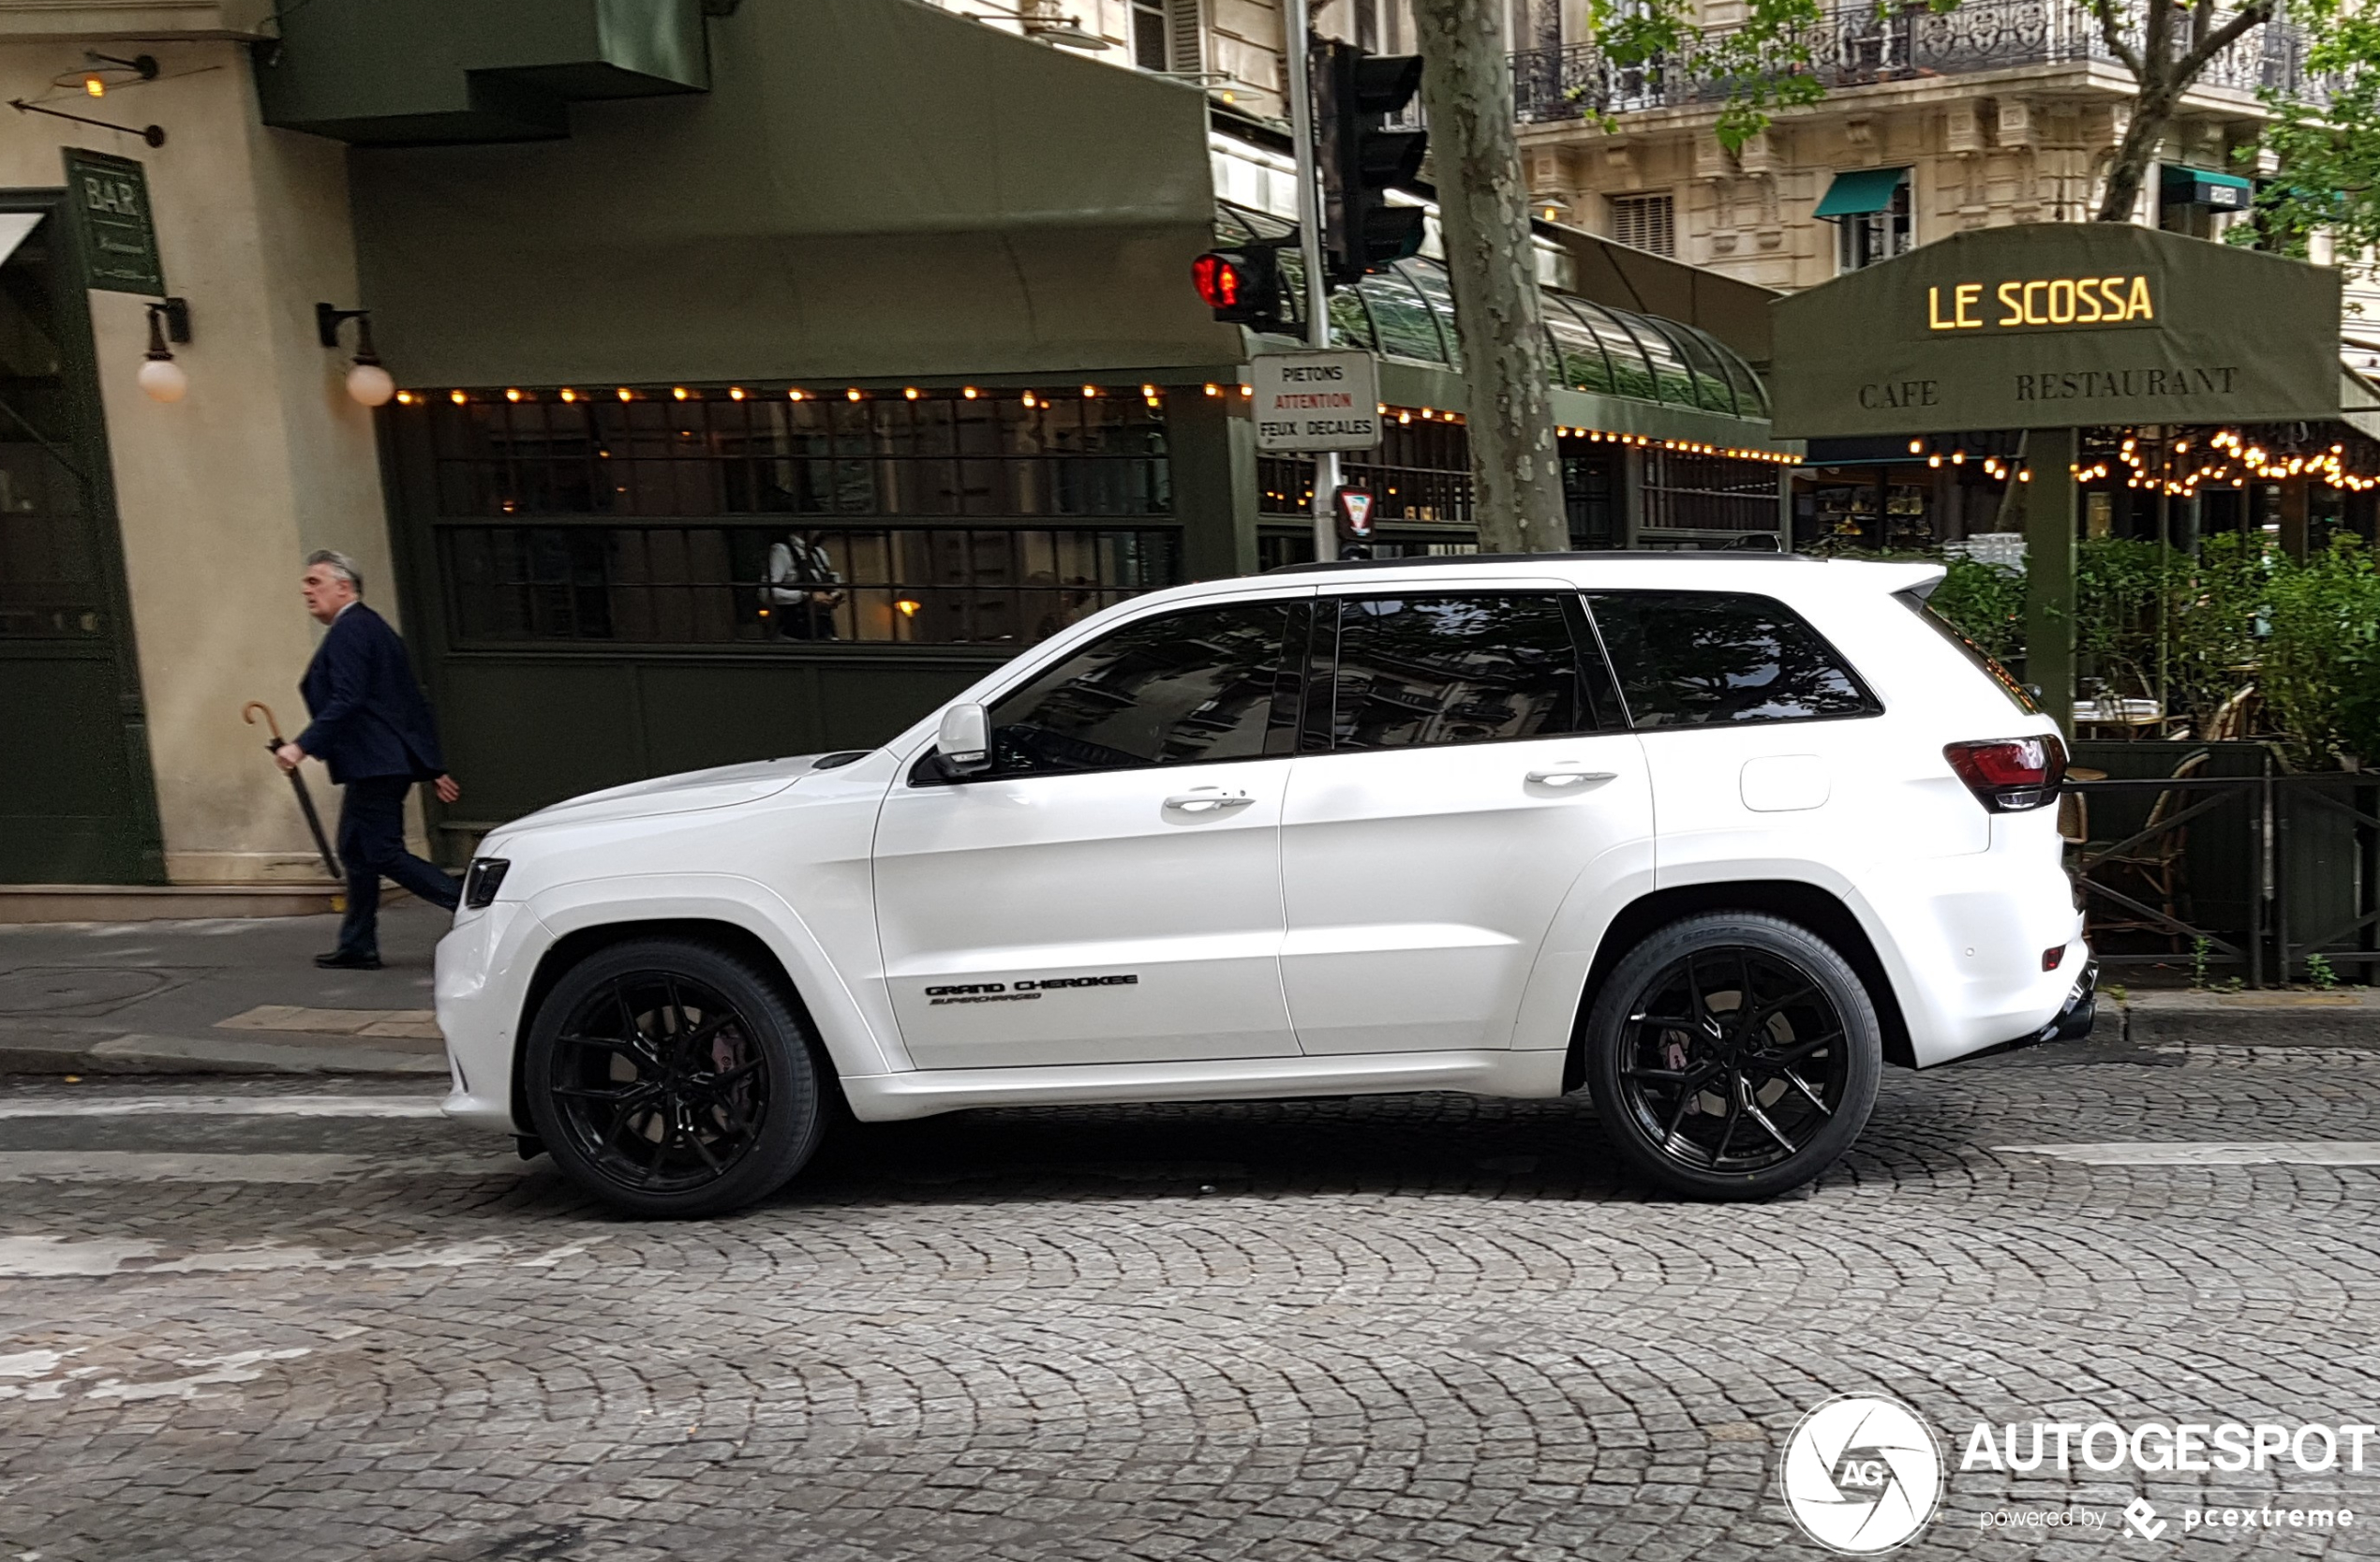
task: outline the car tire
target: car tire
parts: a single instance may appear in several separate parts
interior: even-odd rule
[[[776,978],[737,955],[695,940],[652,938],[623,942],[599,950],[570,969],[546,994],[530,1025],[524,1055],[524,1093],[537,1134],[555,1160],[576,1183],[617,1209],[650,1218],[697,1217],[733,1211],[778,1191],[811,1158],[829,1116],[824,1095],[833,1087],[813,1034]]]
[[[1652,932],[1615,962],[1590,1009],[1583,1040],[1586,1079],[1600,1121],[1619,1154],[1643,1177],[1674,1193],[1708,1199],[1756,1199],[1785,1192],[1819,1175],[1856,1139],[1872,1109],[1882,1067],[1881,1026],[1866,985],[1843,956],[1822,936],[1790,920],[1756,912],[1724,912],[1690,916]]]

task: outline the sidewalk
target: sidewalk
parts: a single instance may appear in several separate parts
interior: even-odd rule
[[[443,1051],[432,1015],[432,950],[449,923],[448,914],[409,899],[384,905],[379,920],[383,971],[320,971],[311,958],[335,945],[338,917],[328,915],[204,920],[0,926],[0,1074],[336,1073],[445,1076]]]

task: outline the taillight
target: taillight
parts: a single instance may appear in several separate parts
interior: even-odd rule
[[[2056,799],[2065,772],[2067,757],[2061,741],[2054,735],[2021,738],[1947,744],[1943,753],[1956,774],[1989,812],[2016,811],[2044,807]]]

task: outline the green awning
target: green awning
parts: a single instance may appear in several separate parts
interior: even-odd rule
[[[1907,180],[1911,170],[1904,168],[1860,170],[1838,172],[1813,215],[1821,219],[1868,215],[1889,209],[1898,190]]]
[[[2254,202],[2254,186],[2248,178],[2216,171],[2167,165],[2163,168],[2160,196],[2166,205],[2196,205],[2223,211],[2246,211]]]

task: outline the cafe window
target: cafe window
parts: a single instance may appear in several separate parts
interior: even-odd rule
[[[1180,535],[1173,523],[1162,394],[1092,386],[1061,391],[774,392],[707,386],[675,390],[474,392],[392,408],[397,439],[413,453],[401,469],[427,479],[439,575],[457,643],[772,644],[786,641],[1025,646],[1103,606],[1183,579]]]
[[[1461,426],[1444,419],[1423,419],[1416,409],[1391,408],[1379,448],[1348,453],[1342,457],[1341,483],[1369,490],[1375,497],[1374,523],[1468,527],[1471,523],[1471,485],[1467,437]],[[1314,465],[1311,457],[1296,455],[1260,456],[1258,469],[1262,511],[1272,514],[1301,515],[1310,513]]]
[[[612,394],[525,393],[517,403],[497,394],[424,404],[415,414],[430,420],[441,517],[576,514],[663,517],[782,513],[806,516],[1069,517],[1167,515],[1171,511],[1163,410],[1139,394],[992,394],[871,393],[855,401],[838,392],[791,398],[711,391],[679,399],[662,393],[621,402]]]
[[[1023,646],[1038,642],[1105,606],[1183,579],[1178,533],[1168,528],[976,528],[944,527],[823,528],[752,524],[729,526],[464,525],[438,528],[453,636],[460,644],[538,642],[665,645],[765,645],[781,642]]]
[[[1784,513],[1778,468],[1772,464],[1695,453],[1655,449],[1644,453],[1644,525],[1646,529],[1777,533],[1781,528]]]

